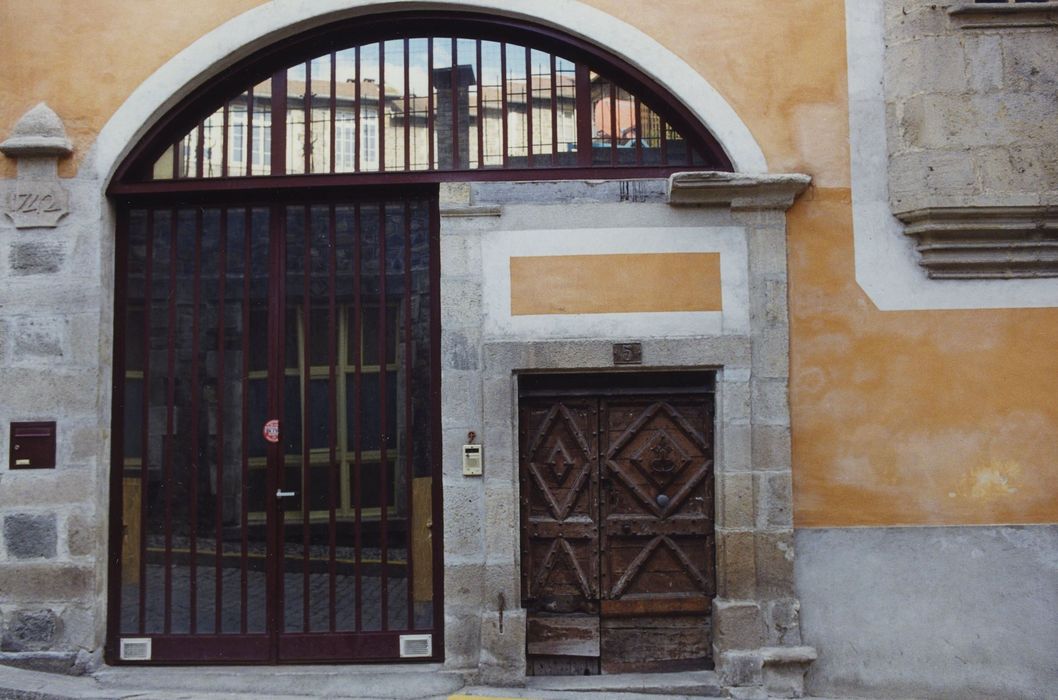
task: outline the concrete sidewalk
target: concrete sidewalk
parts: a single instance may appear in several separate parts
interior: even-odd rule
[[[674,674],[547,678],[529,678],[528,688],[501,688],[467,685],[464,675],[444,670],[440,665],[398,665],[383,667],[346,666],[234,667],[193,668],[189,667],[104,667],[88,675],[74,676],[27,670],[0,665],[0,698],[23,700],[66,700],[73,697],[95,700],[304,700],[309,697],[357,700],[453,700],[494,698],[536,700],[569,700],[586,697],[601,700],[668,700],[718,698],[720,689],[712,672]]]
[[[304,700],[309,697],[338,700],[713,700],[724,696],[713,672],[573,677],[529,677],[525,688],[503,688],[469,685],[462,674],[445,670],[439,665],[403,665],[380,667],[351,666],[193,667],[103,667],[88,675],[74,676],[21,669],[0,664],[0,698],[15,700],[259,700]]]

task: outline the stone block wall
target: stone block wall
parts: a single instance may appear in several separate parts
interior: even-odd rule
[[[0,406],[0,656],[5,662],[73,672],[98,661],[102,644],[103,576],[106,563],[106,489],[104,468],[109,447],[109,428],[101,418],[109,414],[110,346],[109,298],[104,291],[103,276],[110,273],[110,263],[104,265],[101,238],[103,211],[97,183],[77,178],[58,180],[57,158],[66,148],[47,145],[49,140],[64,142],[61,126],[44,124],[59,134],[36,139],[34,148],[20,149],[15,138],[3,143],[5,155],[18,161],[18,179],[0,181],[0,199],[6,207],[0,218]],[[12,421],[56,421],[55,468],[15,470],[9,460]],[[58,220],[18,214],[15,193],[52,193],[60,211]],[[40,108],[31,113],[56,121],[54,114]]]
[[[105,564],[102,472],[109,429],[100,422],[104,375],[99,365],[100,329],[98,264],[83,250],[93,248],[99,232],[60,226],[53,230],[16,231],[6,224],[0,226],[0,368],[4,398],[0,405],[0,567],[0,654],[17,662],[65,668],[84,665],[101,646],[96,623],[101,607],[101,572]],[[58,437],[55,469],[13,470],[8,462],[11,421],[54,420]]]
[[[923,0],[886,0],[885,94],[887,114],[890,201],[895,214],[933,207],[1029,206],[1058,204],[1058,27],[1051,13],[1026,3],[1012,10],[989,14],[961,0],[942,2]]]

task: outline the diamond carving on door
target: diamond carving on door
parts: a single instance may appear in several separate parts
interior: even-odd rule
[[[702,668],[710,665],[710,605],[715,592],[713,513],[712,395],[658,395],[542,396],[522,397],[520,412],[521,449],[523,602],[529,614],[527,648],[530,674],[574,674]]]

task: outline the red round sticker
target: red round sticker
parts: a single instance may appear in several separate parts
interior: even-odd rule
[[[275,443],[279,442],[279,423],[278,419],[271,419],[264,425],[263,434],[265,440],[271,443]]]

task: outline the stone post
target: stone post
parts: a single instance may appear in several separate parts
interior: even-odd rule
[[[17,161],[17,179],[0,182],[0,339],[0,384],[5,390],[0,406],[0,595],[0,657],[23,666],[68,671],[84,668],[100,640],[96,623],[101,591],[97,574],[104,540],[102,520],[96,516],[96,470],[104,432],[99,428],[100,346],[97,247],[98,236],[71,215],[74,187],[59,180],[58,161],[73,151],[59,117],[42,102],[24,114],[0,148],[0,153]],[[7,463],[9,426],[12,421],[54,421],[58,424],[55,469],[14,469]]]
[[[788,395],[789,375],[789,323],[787,297],[786,211],[811,180],[805,175],[747,175],[708,172],[675,174],[670,180],[670,205],[729,207],[736,222],[744,228],[748,253],[751,359],[749,368],[725,367],[720,376],[720,447],[716,476],[718,488],[717,541],[718,592],[714,602],[714,656],[720,678],[734,698],[801,697],[806,664],[815,658],[815,650],[801,645],[798,602],[794,589],[790,422]]]

